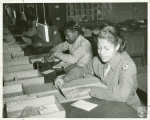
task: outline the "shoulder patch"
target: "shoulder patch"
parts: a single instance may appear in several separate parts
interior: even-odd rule
[[[126,70],[130,67],[128,66],[130,65],[126,64],[121,68],[124,70]]]
[[[81,42],[80,46],[81,44],[81,46],[85,45],[85,42]]]
[[[57,31],[52,32],[55,34],[57,34]]]

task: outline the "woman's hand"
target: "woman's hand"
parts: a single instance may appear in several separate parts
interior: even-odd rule
[[[54,82],[54,87],[59,90],[60,87],[60,90],[65,83],[65,81],[61,78],[57,77]],[[58,87],[59,87],[59,88],[58,89]]]
[[[48,61],[54,61],[54,55],[55,51],[52,51],[47,54],[45,56],[46,61],[50,62]]]
[[[89,94],[90,90],[91,92],[92,87],[81,87],[79,88],[78,88],[69,92],[66,96],[66,97],[70,98],[71,97],[75,97],[81,95]]]

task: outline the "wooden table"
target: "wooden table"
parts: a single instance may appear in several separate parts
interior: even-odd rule
[[[83,99],[88,102],[97,104],[98,106],[90,111],[89,112],[85,110],[83,110],[79,108],[77,108],[73,106],[70,105],[75,102],[76,102],[76,101],[64,103],[62,103],[62,105],[66,111],[66,117],[69,118],[137,118],[138,116],[137,112],[130,107],[130,106],[125,103],[121,102],[115,102],[107,101],[99,99],[93,98],[86,98],[88,99]]]

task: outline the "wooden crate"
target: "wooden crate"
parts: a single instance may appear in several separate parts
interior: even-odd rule
[[[3,77],[4,81],[14,81],[15,79],[15,81],[27,78],[31,78],[38,77],[42,76],[38,70],[28,70],[30,71],[25,71],[15,72],[3,74],[5,75]]]
[[[7,44],[2,44],[4,45],[3,48],[3,53],[10,53],[20,51],[22,51],[21,47],[18,45],[13,45],[9,44],[5,43]]]
[[[24,55],[24,51],[14,51],[16,52],[12,52],[11,55],[13,58],[18,57],[23,57]]]
[[[7,103],[8,102],[14,101],[18,99],[21,100],[25,98],[27,99],[27,95],[25,95],[25,92],[22,84],[15,84],[17,85],[4,86],[3,89],[3,104]]]
[[[7,61],[3,63],[3,67],[6,67],[18,65],[23,65],[30,64],[29,59],[29,57],[18,57],[18,58],[10,60],[11,61]]]
[[[7,62],[12,60],[12,58],[11,53],[6,53],[8,54],[3,54],[3,62]]]
[[[22,80],[14,81],[8,81],[4,82],[4,86],[12,85],[19,84],[23,84],[24,87],[31,86],[35,85],[44,84],[44,77],[36,77],[34,78],[26,78]]]
[[[32,99],[36,98],[36,96],[32,96],[32,97],[28,95],[28,94],[25,89],[25,87],[21,84],[16,84],[14,85],[4,86],[3,90],[4,88],[3,97],[3,109],[4,107],[4,106],[6,103],[18,101]]]
[[[21,117],[20,115],[24,108],[28,106],[32,108],[30,112],[27,113],[30,113],[30,117],[29,115],[28,117],[29,114],[26,114],[28,115],[23,117],[38,118],[65,118],[65,111],[64,109],[57,99],[53,94],[52,96],[50,96],[38,98],[28,100],[24,100],[20,101],[7,103],[6,106],[7,117],[10,118],[14,118]],[[55,111],[45,114],[40,114],[39,109],[44,109],[41,107],[45,107],[47,104],[47,106],[50,105],[56,105],[59,110],[55,112]]]
[[[14,66],[6,67],[3,68],[3,73],[5,74],[6,73],[17,72],[22,71],[33,70],[34,68],[33,69],[33,64],[28,64],[24,65],[18,65]]]
[[[3,35],[3,39],[12,39],[14,37],[10,34],[6,35]]]

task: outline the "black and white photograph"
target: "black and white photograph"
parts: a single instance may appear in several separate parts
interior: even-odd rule
[[[1,2],[0,16],[1,22],[1,58],[1,90],[2,102],[1,100],[2,119],[9,118],[20,118],[23,120],[26,118],[109,118],[149,118],[148,91],[148,17],[148,1],[112,1],[60,1],[44,1],[40,0],[36,1],[22,0],[6,0]]]

